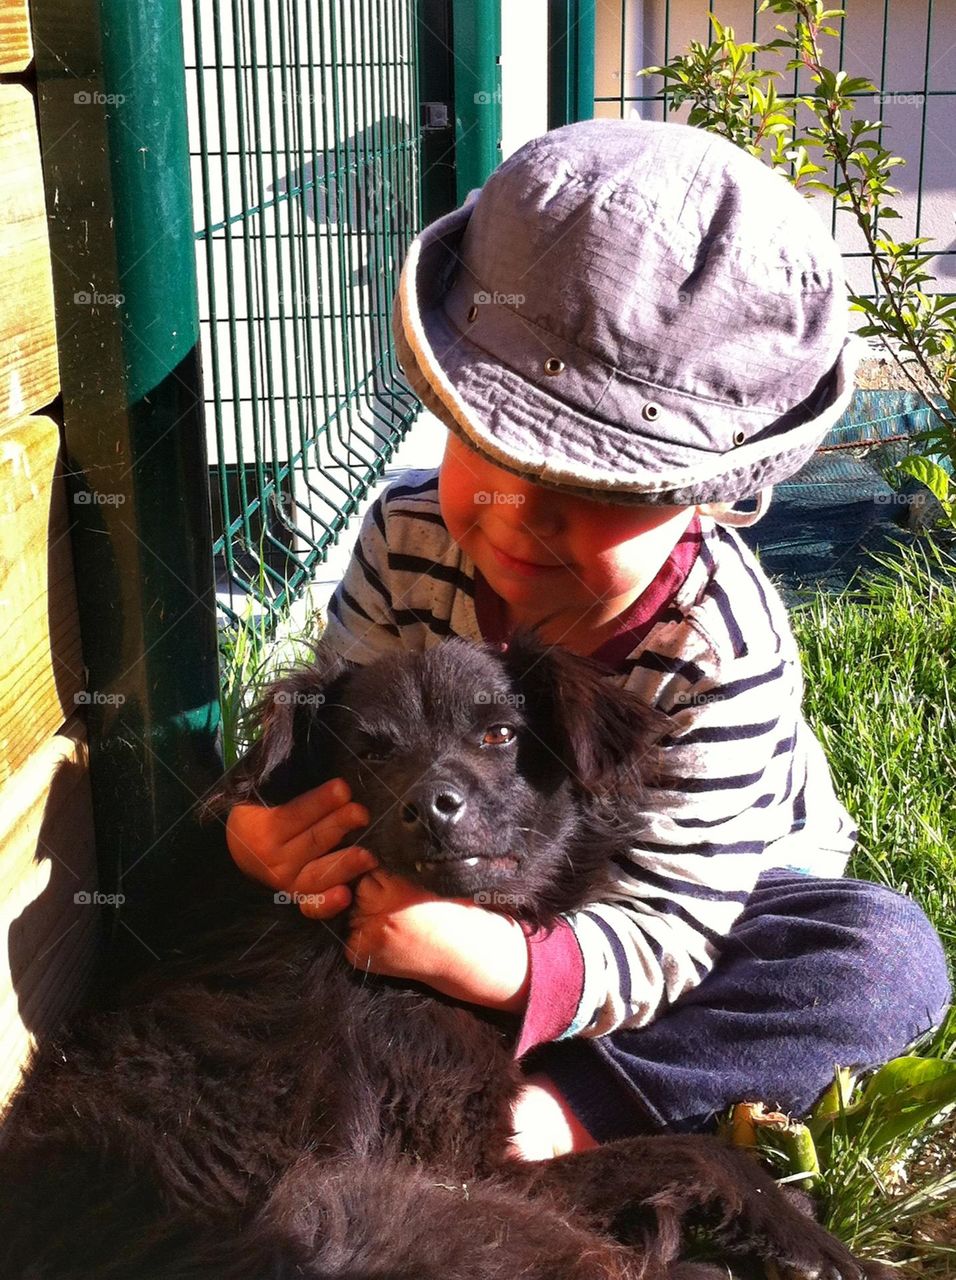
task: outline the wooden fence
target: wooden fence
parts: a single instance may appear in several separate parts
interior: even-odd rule
[[[0,537],[0,881],[0,916],[8,947],[0,978],[0,1110],[18,1083],[33,1041],[73,1009],[85,989],[96,951],[98,919],[88,761],[83,718],[85,684],[69,533],[71,519],[61,457],[61,429],[58,419],[59,380],[50,255],[33,81],[30,73],[33,57],[27,0],[0,0]]]

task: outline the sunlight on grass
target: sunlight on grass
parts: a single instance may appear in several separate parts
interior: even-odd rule
[[[837,596],[819,596],[792,611],[791,618],[803,658],[806,686],[804,706],[809,720],[825,748],[840,796],[860,827],[859,844],[848,869],[850,875],[875,880],[918,898],[943,937],[951,960],[956,960],[956,591],[956,571],[930,543],[920,544],[900,563],[881,560],[859,589]]]
[[[837,596],[817,595],[791,612],[806,677],[805,710],[829,757],[838,793],[860,828],[859,845],[848,867],[848,875],[879,881],[918,900],[943,938],[952,970],[956,951],[956,566],[929,540],[919,543],[901,562],[879,559],[856,589]],[[904,1274],[941,1278],[956,1275],[956,1122],[950,1105],[901,1141],[872,1150],[872,1128],[847,1133],[834,1123],[820,1198],[823,1221],[864,1256],[895,1262]],[[950,1059],[956,1058],[956,1018],[952,1016],[920,1055]]]
[[[222,737],[224,766],[227,771],[252,744],[251,727],[247,721],[248,713],[267,683],[278,676],[283,667],[310,658],[310,644],[318,639],[323,628],[321,614],[313,613],[303,620],[293,604],[274,612],[271,627],[267,613],[258,606],[255,597],[250,593],[238,622],[221,627],[219,634],[220,689],[222,712]],[[260,592],[267,589],[263,574],[257,586]]]

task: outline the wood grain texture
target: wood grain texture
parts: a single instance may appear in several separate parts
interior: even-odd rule
[[[12,775],[76,710],[76,697],[85,685],[70,541],[67,496],[60,457],[60,435],[56,423],[44,416],[30,416],[0,430],[0,631],[5,638],[0,665],[0,784]]]
[[[0,73],[20,72],[26,69],[33,57],[33,49],[27,0],[0,0]]]
[[[0,426],[50,404],[59,391],[59,382],[51,266],[40,155],[33,99],[27,88],[13,84],[0,84]]]
[[[0,927],[6,940],[7,963],[0,971],[0,1110],[18,1084],[32,1045],[70,1013],[82,996],[95,959],[101,908],[96,902],[93,828],[85,731],[79,719],[74,718],[52,737],[0,788]]]

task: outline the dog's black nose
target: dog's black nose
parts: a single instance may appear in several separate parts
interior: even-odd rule
[[[464,796],[456,789],[447,783],[425,785],[415,788],[407,797],[402,808],[402,821],[410,827],[419,823],[435,831],[449,827],[459,820],[465,811],[466,803]]]

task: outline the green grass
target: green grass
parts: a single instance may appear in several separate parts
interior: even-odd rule
[[[249,724],[248,713],[264,688],[286,666],[309,659],[309,642],[318,640],[323,625],[320,615],[314,613],[296,625],[291,604],[273,611],[271,624],[266,612],[256,610],[253,596],[249,595],[239,622],[222,627],[219,633],[219,658],[223,756],[225,768],[229,769],[251,745],[254,726]]]
[[[900,561],[877,560],[857,588],[837,596],[815,596],[790,612],[802,656],[806,681],[805,711],[829,758],[837,791],[860,828],[860,840],[846,874],[877,881],[913,896],[926,911],[944,942],[952,971],[956,965],[956,567],[934,542],[923,540]],[[956,1122],[950,1106],[909,1138],[879,1152],[868,1151],[866,1131],[844,1139],[836,1134],[820,1200],[825,1222],[864,1255],[898,1263],[901,1275],[956,1276]],[[956,1018],[952,1017],[920,1055],[956,1059]]]
[[[941,553],[922,542],[900,564],[880,560],[858,589],[836,596],[818,596],[790,613],[803,661],[806,687],[804,709],[828,756],[838,792],[860,828],[860,839],[847,873],[880,882],[916,897],[935,923],[953,962],[956,957],[956,568],[946,569]]]

